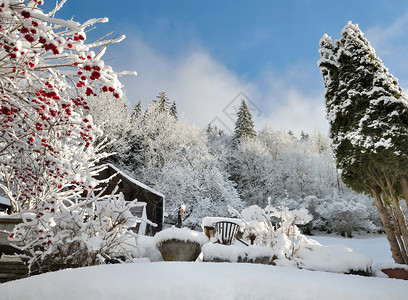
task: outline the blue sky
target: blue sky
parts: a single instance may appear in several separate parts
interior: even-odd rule
[[[349,20],[358,24],[392,74],[398,78],[403,88],[408,88],[408,2],[404,0],[355,0],[337,1],[327,0],[269,1],[163,1],[133,0],[111,1],[101,0],[89,1],[69,0],[57,16],[65,18],[73,17],[81,22],[93,17],[109,17],[110,23],[99,25],[93,35],[98,36],[111,31],[118,35],[125,34],[128,38],[120,44],[112,46],[105,57],[116,70],[136,70],[139,76],[123,79],[127,97],[133,105],[141,98],[146,104],[162,90],[166,90],[170,98],[177,102],[180,117],[203,128],[211,121],[227,130],[233,129],[233,119],[231,115],[242,97],[247,97],[252,104],[255,122],[258,129],[268,125],[276,129],[311,132],[317,129],[326,133],[328,128],[324,113],[323,83],[316,62],[319,58],[318,41],[325,32],[334,38],[339,38],[341,30]]]

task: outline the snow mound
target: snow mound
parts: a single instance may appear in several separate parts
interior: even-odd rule
[[[265,257],[270,257],[272,258],[275,254],[272,248],[271,247],[256,245],[251,245],[246,248],[246,250],[247,258],[250,260],[255,260],[256,258]]]
[[[256,261],[261,258],[269,258],[268,263],[272,262],[273,258],[275,254],[272,248],[266,246],[254,245],[249,246],[244,248],[239,246],[234,245],[230,245],[214,244],[209,243],[202,246],[203,259],[205,261],[209,261],[236,262],[252,262]]]
[[[236,262],[241,261],[245,259],[246,255],[245,249],[241,247],[233,245],[213,244],[208,243],[202,246],[203,260],[205,261],[222,260],[220,261]]]
[[[337,244],[324,246],[316,242],[316,243],[304,245],[305,246],[299,248],[293,260],[296,261],[299,267],[305,269],[317,271],[322,271],[338,273],[348,273],[351,271],[371,271],[373,261],[370,257],[353,252],[353,249],[346,246]]]
[[[169,228],[157,233],[154,237],[154,241],[156,245],[160,245],[161,243],[165,241],[174,239],[183,241],[188,242],[195,242],[201,245],[208,242],[209,240],[207,236],[200,232],[194,231],[188,228],[175,228],[174,226],[171,228]]]

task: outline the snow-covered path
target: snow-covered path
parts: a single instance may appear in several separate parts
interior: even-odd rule
[[[203,263],[160,262],[156,263],[140,263],[120,265],[107,265],[49,273],[0,285],[0,291],[1,299],[35,299],[50,300],[59,299],[63,300],[98,299],[395,299],[406,299],[408,292],[408,283],[403,280],[337,274],[263,265],[224,263]]]

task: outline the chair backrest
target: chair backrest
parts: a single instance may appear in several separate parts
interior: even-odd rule
[[[227,221],[226,221],[215,222],[217,234],[216,232],[217,243],[218,242],[225,245],[231,245],[235,239],[237,233],[239,229],[239,225],[235,223]]]

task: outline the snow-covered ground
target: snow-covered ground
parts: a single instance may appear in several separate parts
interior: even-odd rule
[[[406,299],[408,292],[408,281],[392,279],[339,274],[265,265],[261,265],[237,263],[203,263],[161,262],[145,263],[117,265],[107,265],[49,273],[0,285],[0,299],[5,299],[117,299],[278,299]],[[323,244],[344,244],[353,248],[357,252],[371,256],[375,263],[386,262],[392,262],[388,245],[385,237],[378,237],[351,239],[328,236],[314,236],[313,238]]]
[[[395,299],[406,299],[408,288],[407,282],[402,280],[336,274],[262,265],[225,263],[181,263],[158,262],[154,263],[140,263],[120,265],[107,265],[55,272],[7,283],[0,285],[0,291],[1,299],[40,299],[44,300],[65,299],[212,299]]]
[[[385,235],[371,235],[352,238],[343,238],[338,236],[332,235],[326,236],[310,236],[309,238],[313,239],[317,241],[323,245],[330,245],[341,244],[346,245],[353,249],[357,253],[372,257],[374,264],[383,262],[390,263],[394,262],[391,255],[390,246]]]

